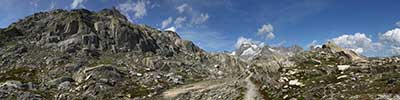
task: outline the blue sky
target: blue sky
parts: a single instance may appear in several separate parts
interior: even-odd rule
[[[243,37],[262,42],[269,45],[277,46],[281,45],[288,46],[296,44],[306,48],[310,45],[317,45],[322,44],[329,40],[334,41],[340,45],[368,56],[383,56],[396,55],[400,54],[400,30],[397,30],[400,25],[399,0],[0,0],[0,27],[3,28],[18,20],[36,12],[45,11],[60,8],[64,9],[85,8],[91,10],[96,11],[106,8],[116,7],[128,17],[133,23],[146,24],[162,30],[173,29],[185,39],[190,40],[204,49],[208,51],[230,51],[235,49],[235,43],[239,37]],[[399,25],[395,24],[399,21]]]

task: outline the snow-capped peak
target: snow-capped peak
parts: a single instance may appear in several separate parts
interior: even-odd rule
[[[246,60],[250,60],[251,59],[255,57],[253,56],[255,56],[261,52],[261,49],[264,45],[265,44],[259,41],[254,41],[254,40],[242,37],[240,37],[236,43],[235,45],[236,49],[235,53],[234,54]]]

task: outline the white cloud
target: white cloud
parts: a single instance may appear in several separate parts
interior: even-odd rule
[[[183,4],[175,8],[177,9],[179,13],[182,13],[188,10],[191,10],[192,9],[189,5],[185,3],[186,4]]]
[[[264,34],[266,39],[271,39],[275,38],[275,36],[273,32],[273,30],[274,30],[272,25],[270,24],[264,24],[259,30],[258,28],[257,35],[264,36]]]
[[[208,13],[200,12],[195,9],[192,8],[192,6],[186,3],[184,3],[182,4],[177,6],[176,9],[179,14],[185,13],[185,16],[183,16],[177,17],[174,23],[176,28],[180,28],[185,27],[182,25],[187,25],[187,26],[192,28],[194,27],[198,27],[207,22],[210,17],[210,15]]]
[[[391,51],[389,51],[393,54],[391,55],[400,55],[400,47],[391,47]]]
[[[171,31],[176,32],[176,28],[175,27],[171,27],[164,30],[167,31]]]
[[[272,39],[276,37],[275,36],[272,32],[269,32],[266,38],[268,39]]]
[[[331,41],[340,46],[354,51],[358,53],[362,53],[366,50],[369,50],[373,45],[372,40],[363,33],[356,33],[353,35],[347,35],[347,34],[340,36],[336,38],[333,38]]]
[[[397,23],[396,21],[396,26],[399,27],[400,27],[400,21],[398,21]]]
[[[198,16],[193,16],[192,23],[193,24],[202,24],[208,20],[209,19],[209,15],[206,13],[207,14],[202,13]]]
[[[134,6],[135,16],[137,18],[141,18],[147,14],[146,5],[150,3],[149,1],[147,2],[143,0],[139,0],[136,4],[135,8]]]
[[[388,31],[383,34],[380,35],[380,38],[382,42],[386,44],[390,44],[396,46],[400,46],[400,29],[398,28],[394,28],[396,29],[390,30]]]
[[[309,49],[312,49],[318,47],[322,47],[322,45],[317,43],[319,42],[316,40],[314,40],[309,44],[306,46],[311,48]]]
[[[177,28],[183,27],[182,26],[182,24],[186,21],[186,17],[179,17],[175,19],[174,23]]]
[[[161,26],[162,24],[161,28],[163,29],[167,27],[173,20],[172,17],[167,18],[166,20],[162,21]]]
[[[269,32],[273,32],[273,26],[270,24],[265,25],[265,24],[259,29],[258,30],[257,34],[260,34],[261,36],[261,34]]]
[[[390,30],[388,31],[383,34],[381,34],[379,38],[381,43],[385,46],[390,49],[392,55],[399,55],[400,53],[400,29],[398,28],[394,28],[396,29]]]
[[[379,38],[378,37],[378,41],[373,41],[363,33],[356,33],[353,35],[343,35],[336,38],[335,38],[329,40],[332,41],[338,45],[347,49],[349,49],[355,51],[355,52],[364,54],[368,56],[387,56],[400,55],[400,28],[394,28],[396,29],[389,30],[386,32],[382,34],[378,34]]]
[[[186,21],[186,17],[177,17],[175,20],[171,17],[168,18],[163,21],[162,20],[161,27],[163,29],[167,27],[171,24],[173,24],[173,26],[175,29],[183,27],[184,22]]]
[[[69,6],[73,9],[80,8],[84,8],[86,7],[82,4],[87,0],[73,0],[72,4]]]
[[[143,18],[146,14],[147,16],[147,5],[151,4],[150,3],[150,1],[144,0],[139,0],[136,2],[131,2],[130,0],[126,2],[118,5],[117,8],[130,19],[129,14],[130,13],[134,13],[134,18],[137,19]]]

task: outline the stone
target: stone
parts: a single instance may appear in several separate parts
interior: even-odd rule
[[[24,85],[19,81],[7,81],[3,83],[0,85],[0,87],[9,87],[18,89],[22,89],[22,85]]]
[[[346,58],[350,60],[349,62],[367,62],[366,58],[362,56],[351,50],[348,50],[336,45],[334,42],[328,41],[328,43],[323,45],[322,47],[323,49],[327,49],[331,51],[329,52],[337,53]]]
[[[346,78],[349,76],[347,75],[342,75],[338,77],[337,78],[337,79],[341,79]]]
[[[67,81],[63,82],[62,83],[58,85],[58,89],[61,90],[67,90],[71,88],[71,82]]]
[[[98,48],[99,46],[99,39],[96,34],[92,33],[91,33],[87,35],[83,35],[82,37],[82,41],[83,43],[82,44],[86,45],[87,48]]]
[[[304,86],[304,84],[298,81],[300,80],[297,79],[293,79],[295,80],[291,80],[289,81],[289,85],[296,86]]]
[[[351,65],[337,65],[338,70],[343,71],[351,67],[349,66]]]
[[[58,85],[64,82],[74,82],[74,80],[72,78],[68,77],[62,77],[58,78],[51,80],[48,82],[46,83],[51,86]]]
[[[144,75],[140,73],[136,73],[136,76],[142,77],[140,76]]]

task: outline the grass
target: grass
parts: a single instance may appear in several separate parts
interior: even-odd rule
[[[143,86],[137,85],[133,85],[137,87],[132,88],[128,88],[124,91],[126,95],[127,94],[128,94],[132,97],[140,97],[145,96],[153,92],[154,91],[150,90]]]
[[[40,83],[40,82],[37,76],[38,72],[39,71],[31,68],[22,67],[18,67],[16,68],[15,68],[5,72],[6,73],[0,73],[0,82],[4,82],[9,80],[13,80],[20,81],[24,83],[31,82],[36,83]]]

